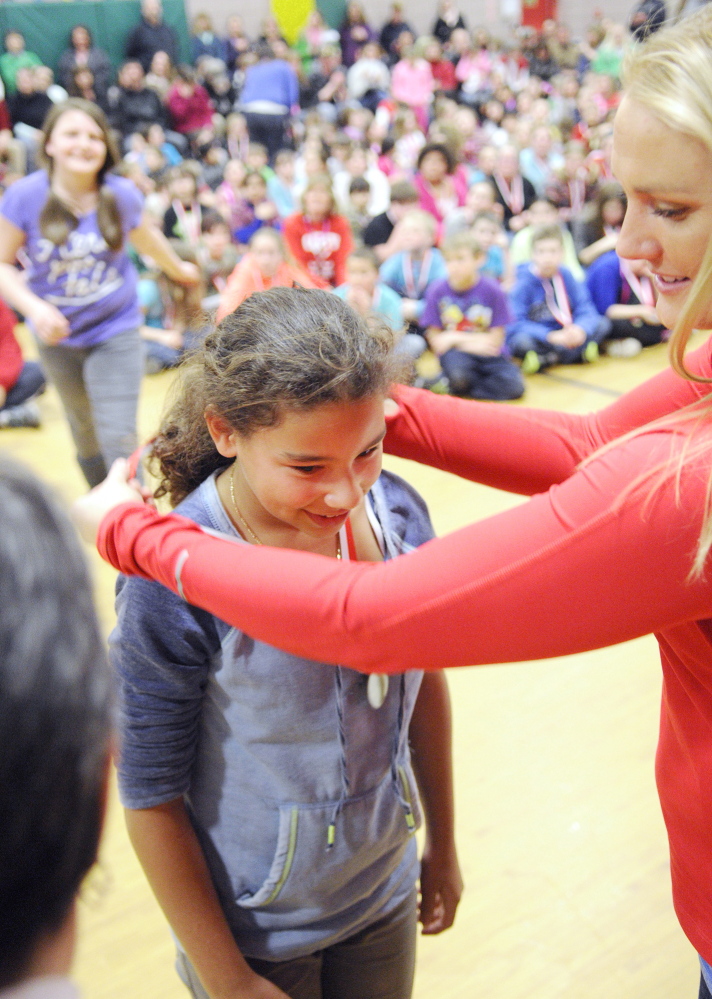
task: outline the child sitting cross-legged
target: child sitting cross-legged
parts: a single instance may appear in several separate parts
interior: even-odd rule
[[[521,398],[524,391],[524,383],[519,370],[504,353],[504,328],[511,318],[506,296],[496,282],[479,275],[486,256],[471,234],[461,233],[444,242],[442,247],[448,278],[433,283],[428,290],[421,322],[426,327],[429,344],[438,357],[452,394],[477,399],[505,400]]]
[[[519,268],[515,285],[510,294],[510,302],[515,319],[507,327],[507,345],[512,355],[523,359],[522,368],[527,375],[553,365],[589,362],[598,359],[598,345],[610,331],[610,321],[596,311],[584,283],[576,281],[568,270],[562,266],[563,252],[563,237],[559,225],[541,227],[532,236],[532,263]]]

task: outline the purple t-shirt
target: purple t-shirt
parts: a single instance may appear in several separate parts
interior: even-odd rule
[[[27,286],[41,299],[56,306],[69,321],[72,334],[61,343],[71,347],[88,347],[102,342],[121,332],[139,327],[142,321],[136,293],[137,273],[124,249],[115,252],[108,247],[98,228],[96,210],[84,215],[63,245],[57,246],[40,234],[39,218],[49,193],[49,180],[46,172],[41,170],[17,181],[8,188],[0,203],[0,213],[11,223],[26,234],[24,249],[30,262]],[[133,183],[125,178],[109,175],[104,182],[114,194],[118,205],[124,237],[140,223],[144,198]]]
[[[427,289],[425,308],[419,322],[421,326],[438,328],[453,327],[459,330],[474,332],[486,331],[492,327],[502,327],[513,321],[506,296],[497,283],[481,276],[477,283],[464,291],[454,290],[445,278],[435,282]]]

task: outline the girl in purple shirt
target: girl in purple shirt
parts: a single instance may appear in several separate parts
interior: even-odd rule
[[[161,233],[142,219],[142,197],[130,181],[109,173],[119,159],[105,116],[95,104],[79,99],[71,99],[52,108],[45,123],[41,148],[46,167],[12,184],[0,203],[0,296],[25,316],[37,338],[42,361],[62,400],[76,446],[79,463],[90,487],[101,481],[115,458],[130,455],[136,446],[136,411],[144,358],[138,330],[142,320],[136,294],[136,273],[124,249],[127,237],[140,253],[148,255],[174,280],[194,284],[199,276],[195,266],[179,260]],[[27,282],[15,266],[15,259],[21,249],[28,263]]]

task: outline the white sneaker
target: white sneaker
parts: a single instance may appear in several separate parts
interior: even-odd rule
[[[616,358],[631,358],[637,356],[643,349],[640,341],[633,337],[609,340],[606,343],[606,353],[609,357]]]

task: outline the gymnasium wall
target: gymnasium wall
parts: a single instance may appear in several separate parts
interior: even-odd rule
[[[233,13],[239,13],[244,19],[248,32],[253,33],[258,29],[260,22],[269,12],[269,0],[252,0],[251,4],[237,3],[233,0],[187,0],[187,10],[189,18],[200,11],[206,11],[212,16],[218,30],[223,26],[227,17]],[[559,5],[560,18],[569,24],[576,35],[580,35],[590,21],[592,9],[600,10],[604,15],[616,20],[626,21],[634,0],[599,0],[593,5],[590,0],[560,0]],[[495,27],[510,17],[517,22],[518,16],[519,0],[463,0],[461,7],[471,27],[483,23]],[[427,32],[434,21],[437,0],[403,0],[408,19],[419,32]],[[379,27],[386,18],[390,0],[363,0],[364,6],[373,25]],[[319,5],[331,23],[346,6],[345,0],[321,0]],[[502,10],[507,15],[503,19]]]

